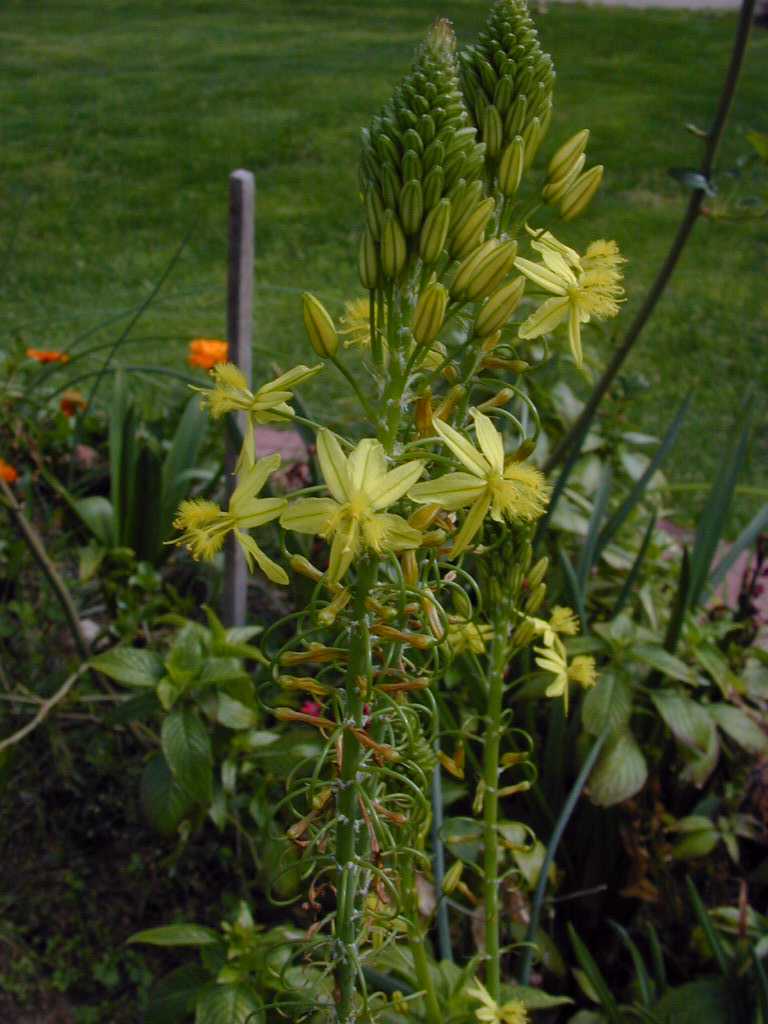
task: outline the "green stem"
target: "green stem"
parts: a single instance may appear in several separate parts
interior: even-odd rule
[[[357,792],[362,747],[351,729],[346,729],[343,736],[336,836],[337,909],[336,918],[336,978],[338,990],[337,1024],[352,1024],[357,1018],[355,1003],[356,981],[358,974],[357,940],[360,911],[359,900],[361,873],[358,857],[359,802]],[[360,685],[361,678],[370,684],[371,674],[370,639],[366,600],[375,581],[378,563],[374,557],[366,556],[358,564],[358,575],[355,587],[349,661],[346,682],[345,720],[361,728],[363,719],[363,696]]]
[[[500,998],[501,973],[500,964],[500,924],[499,903],[498,784],[502,709],[506,655],[506,618],[500,609],[494,617],[494,633],[488,677],[488,696],[484,742],[484,898],[485,920],[486,970],[485,984],[492,998],[498,1002]]]
[[[425,946],[425,934],[418,922],[418,911],[412,855],[406,855],[401,877],[407,913],[409,943],[414,962],[414,967],[419,989],[423,991],[426,1008],[426,1018],[429,1024],[442,1024],[443,1019],[437,999]]]
[[[357,397],[365,414],[372,423],[376,424],[376,417],[372,408],[353,376],[340,360],[333,355],[330,360],[351,386]]]

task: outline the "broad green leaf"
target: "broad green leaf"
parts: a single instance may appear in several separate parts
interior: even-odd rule
[[[177,506],[188,495],[190,484],[188,471],[196,466],[200,447],[204,440],[209,426],[209,418],[201,406],[199,398],[196,394],[188,402],[177,427],[162,466],[161,483],[160,521],[166,525],[165,535],[168,535],[170,525]]]
[[[242,983],[213,985],[202,991],[196,1000],[196,1009],[195,1024],[263,1024],[266,1020],[261,999],[251,986]]]
[[[663,674],[671,678],[690,684],[694,683],[695,679],[691,668],[678,658],[671,654],[662,647],[650,644],[635,644],[632,649],[633,653],[641,660]]]
[[[117,538],[115,526],[113,508],[109,500],[101,496],[92,496],[75,500],[71,503],[74,510],[85,525],[99,542],[106,548],[112,548],[117,542]]]
[[[195,712],[187,708],[176,708],[168,715],[163,724],[161,732],[163,753],[174,776],[182,788],[198,802],[209,803],[212,797],[212,782],[213,760],[210,740],[207,730]]]
[[[87,545],[78,549],[79,562],[78,563],[78,575],[80,582],[85,583],[90,581],[96,577],[109,549],[95,539]]]
[[[741,709],[729,704],[719,703],[708,706],[707,710],[717,726],[747,752],[757,754],[765,754],[768,750],[768,736],[760,726]]]
[[[202,664],[199,675],[195,681],[197,686],[216,684],[221,684],[244,678],[249,678],[242,665],[241,661],[235,657],[213,657],[205,660]]]
[[[616,735],[610,738],[589,778],[588,789],[590,798],[595,805],[607,807],[621,802],[636,794],[645,784],[648,772],[645,758],[633,735],[627,730],[623,730]]]
[[[727,995],[727,978],[711,977],[697,980],[669,990],[655,1006],[653,1011],[660,1024],[722,1024],[735,1019],[731,1014],[731,1009]]]
[[[613,731],[618,731],[628,724],[632,710],[632,688],[625,676],[619,672],[608,669],[601,672],[596,685],[586,693],[582,706],[582,723],[586,731],[597,737],[607,726]]]
[[[240,730],[249,729],[255,726],[259,720],[258,714],[246,705],[230,697],[227,693],[220,691],[217,695],[216,719],[221,725],[233,730]]]
[[[694,700],[670,690],[660,690],[651,694],[651,699],[670,730],[681,745],[681,751],[686,764],[682,774],[682,778],[698,786],[702,786],[716,765],[719,754],[719,746],[716,729],[712,719],[703,706]]]
[[[194,923],[180,923],[141,931],[132,935],[127,941],[131,943],[138,943],[166,947],[198,947],[216,944],[220,941],[220,936],[211,929]]]
[[[565,996],[553,996],[536,987],[521,985],[503,986],[503,995],[502,1002],[513,999],[520,1001],[527,1009],[532,1010],[546,1009],[564,1005],[573,1004],[573,999]]]
[[[196,678],[202,667],[203,651],[201,638],[197,629],[192,628],[193,624],[189,624],[180,630],[177,636],[166,662],[166,669],[173,682],[183,687],[187,685]]]
[[[157,753],[148,761],[143,770],[140,787],[140,800],[143,812],[150,825],[163,836],[172,837],[183,819],[188,815],[195,803],[189,794],[185,792],[174,778],[162,753]]]
[[[200,991],[210,980],[208,973],[198,965],[190,964],[178,968],[162,978],[153,986],[149,993],[148,1004],[143,1016],[143,1024],[185,1024],[194,1008],[194,1003]]]
[[[163,663],[157,655],[147,650],[128,647],[116,647],[91,659],[90,664],[97,671],[116,681],[130,686],[147,687],[154,687],[164,674]]]
[[[472,818],[458,817],[446,819],[440,831],[441,839],[454,856],[466,862],[471,862],[476,860],[482,848],[482,838],[483,830],[482,823]]]
[[[109,724],[123,724],[134,721],[146,721],[152,718],[161,708],[155,692],[143,692],[129,698],[115,705],[105,717],[104,721]]]

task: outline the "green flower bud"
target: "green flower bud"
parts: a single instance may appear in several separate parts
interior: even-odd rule
[[[456,230],[452,234],[450,249],[451,254],[459,256],[466,248],[469,241],[479,234],[483,233],[487,224],[495,209],[495,201],[494,197],[488,197],[479,204]]]
[[[441,166],[436,165],[428,172],[423,181],[423,202],[425,211],[431,210],[439,201],[442,196],[444,188],[444,173]]]
[[[499,165],[498,178],[499,189],[504,196],[513,196],[518,189],[523,173],[525,157],[525,145],[521,136],[516,135],[512,141],[503,152]]]
[[[474,211],[482,200],[484,193],[484,183],[479,181],[464,184],[461,190],[452,195],[453,212],[452,225],[454,231],[460,228]]]
[[[476,270],[485,258],[492,254],[502,244],[495,238],[483,243],[466,258],[459,266],[450,288],[452,297],[458,300],[466,299],[466,290]]]
[[[436,128],[434,119],[428,114],[423,114],[419,119],[417,130],[424,145],[426,147],[434,140],[436,133]]]
[[[560,206],[560,212],[563,220],[570,221],[583,212],[594,196],[601,183],[604,171],[603,165],[596,165],[580,175],[562,198]]]
[[[445,158],[445,145],[439,139],[435,139],[432,143],[429,144],[425,150],[423,157],[423,165],[426,172],[428,172],[435,166],[442,165]]]
[[[387,134],[382,132],[375,135],[372,139],[375,151],[382,162],[388,162],[395,166],[399,164],[399,152],[396,143]]]
[[[381,237],[381,230],[384,211],[384,207],[378,191],[371,189],[365,193],[365,201],[366,218],[369,230],[374,239],[378,241]]]
[[[549,560],[547,556],[544,556],[537,561],[528,574],[528,583],[530,588],[535,588],[545,578],[549,565]]]
[[[380,264],[376,242],[370,230],[366,228],[361,237],[358,255],[358,265],[359,275],[363,288],[370,291],[376,288],[379,280]]]
[[[482,127],[482,134],[486,147],[486,156],[490,159],[495,159],[500,152],[503,138],[503,125],[501,116],[498,109],[493,105],[488,105],[483,112]]]
[[[396,215],[393,211],[388,209],[384,214],[382,230],[381,251],[381,264],[385,275],[391,279],[396,280],[400,275],[406,263],[407,253],[405,235]]]
[[[498,110],[502,117],[510,107],[514,97],[513,84],[511,77],[505,75],[498,81],[493,97],[493,104]]]
[[[427,213],[419,239],[419,254],[425,264],[432,265],[438,260],[445,246],[451,219],[451,200],[443,199]]]
[[[535,615],[542,605],[545,597],[547,588],[546,583],[542,582],[532,589],[526,602],[524,608],[526,613],[530,615]]]
[[[546,202],[553,203],[558,203],[564,196],[582,172],[586,159],[585,154],[581,154],[571,166],[564,176],[548,183],[542,190],[542,196]]]
[[[303,293],[303,321],[311,346],[320,357],[333,357],[338,347],[339,341],[332,319],[320,301],[309,293]]]
[[[424,149],[424,145],[418,132],[412,128],[410,128],[403,134],[403,145],[406,150],[409,149],[413,150],[420,155]]]
[[[449,296],[446,288],[438,283],[433,283],[423,290],[416,305],[412,318],[411,327],[414,339],[418,345],[429,345],[436,339],[443,325]]]
[[[403,160],[403,176],[406,182],[414,179],[421,180],[423,176],[423,166],[420,158],[415,151],[410,149],[406,151]]]
[[[509,241],[489,248],[485,245],[480,246],[477,252],[464,261],[457,273],[452,289],[452,294],[456,293],[458,297],[472,301],[476,301],[490,295],[502,282],[512,269],[517,252],[517,242]]]
[[[548,166],[548,180],[553,181],[565,177],[573,165],[584,152],[589,138],[590,133],[587,128],[576,133],[560,146],[551,159]]]
[[[382,195],[385,207],[390,210],[396,210],[397,208],[401,184],[398,174],[394,170],[390,164],[384,164],[380,171],[380,175],[382,186]]]
[[[405,183],[400,194],[399,206],[401,223],[406,234],[412,235],[418,232],[421,226],[423,214],[423,198],[421,182],[415,178]]]
[[[519,276],[513,281],[499,289],[488,299],[480,311],[475,324],[475,334],[480,337],[487,337],[504,327],[519,303],[522,297],[525,285],[525,277]]]
[[[524,169],[527,170],[533,161],[543,138],[544,133],[541,120],[537,117],[532,117],[524,129],[522,137],[524,144]]]
[[[505,137],[510,138],[522,133],[527,118],[528,110],[528,104],[527,97],[522,94],[518,94],[506,113],[504,127]]]

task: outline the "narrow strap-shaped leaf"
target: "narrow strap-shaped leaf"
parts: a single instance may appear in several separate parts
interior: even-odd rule
[[[717,586],[724,578],[741,553],[752,545],[768,525],[768,503],[760,509],[731,546],[728,551],[716,565],[707,582],[707,589],[711,589]]]
[[[607,522],[600,534],[596,551],[596,558],[620,529],[644,494],[651,479],[664,462],[676,442],[691,401],[690,392],[680,406],[659,446],[644,472],[636,482],[627,496],[620,506]]]
[[[567,926],[567,931],[577,959],[588,978],[599,1000],[601,1007],[613,1024],[620,1024],[621,1016],[618,1005],[605,979],[596,962],[570,922]]]
[[[758,1002],[762,1024],[768,1024],[768,977],[762,963],[762,961],[753,948],[751,953],[757,980],[757,990]]]
[[[560,561],[565,577],[568,591],[579,616],[582,630],[586,632],[587,621],[585,597],[576,574],[569,558],[562,548],[558,548],[558,552]]]
[[[554,513],[572,472],[581,453],[581,446],[591,424],[591,419],[585,422],[581,428],[569,440],[569,453],[551,493],[546,513],[539,522],[535,537],[534,547],[537,547],[543,536],[549,521]]]
[[[677,589],[673,603],[664,644],[665,649],[670,653],[674,653],[679,639],[687,608],[690,585],[691,566],[689,552],[686,546],[683,551]]]
[[[649,521],[641,545],[616,601],[613,611],[613,619],[622,611],[630,595],[638,577],[652,538],[656,523],[656,516],[654,512]]]
[[[606,512],[612,481],[612,473],[610,465],[606,464],[602,472],[597,492],[595,496],[592,513],[589,521],[587,533],[577,566],[576,572],[582,594],[586,600],[587,584],[589,573],[598,556],[598,544],[600,527]]]
[[[616,922],[611,920],[609,923],[619,936],[631,955],[640,991],[643,1006],[650,1009],[654,1002],[653,984],[648,972],[645,962],[636,944],[626,930]]]
[[[739,421],[742,425],[737,435],[735,427],[726,443],[723,459],[715,481],[708,495],[706,503],[698,524],[691,560],[691,582],[688,597],[689,608],[697,607],[709,574],[711,563],[727,522],[737,478],[745,459],[750,430],[751,398],[745,402]]]
[[[646,931],[648,939],[652,965],[655,980],[657,988],[657,994],[660,998],[667,989],[667,978],[663,952],[657,931],[653,924],[649,921],[646,926]]]
[[[714,958],[724,978],[730,978],[730,965],[724,948],[716,932],[698,891],[690,876],[685,876],[690,900],[699,923],[704,933]]]

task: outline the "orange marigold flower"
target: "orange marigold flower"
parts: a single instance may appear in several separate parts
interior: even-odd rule
[[[41,350],[33,348],[27,348],[26,353],[27,357],[36,361],[42,364],[51,363],[67,363],[71,357],[67,353],[54,350]]]
[[[189,353],[187,359],[190,366],[210,370],[217,364],[226,363],[228,359],[228,341],[205,339],[197,339],[189,342]]]
[[[77,389],[68,389],[63,392],[60,402],[60,410],[66,416],[71,417],[75,415],[86,408],[87,403],[83,395]]]
[[[0,479],[1,479],[10,484],[15,483],[18,478],[18,473],[16,469],[0,457]]]

